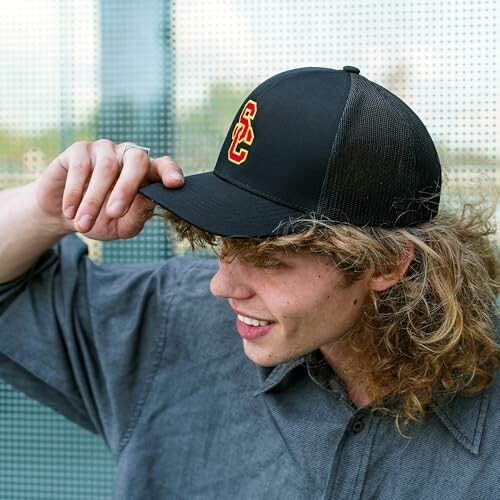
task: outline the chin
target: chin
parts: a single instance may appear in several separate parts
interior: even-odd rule
[[[273,367],[279,364],[290,361],[300,356],[300,354],[295,356],[289,353],[287,354],[282,354],[265,349],[254,344],[256,343],[243,340],[243,346],[245,354],[251,361],[260,366],[265,367]]]

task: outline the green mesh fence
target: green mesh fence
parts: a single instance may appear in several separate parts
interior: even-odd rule
[[[36,403],[2,383],[0,387],[0,498],[4,500],[31,499],[59,500],[110,499],[114,467],[108,452],[97,438],[49,410]]]
[[[3,3],[0,19],[0,189],[33,180],[58,153],[75,141],[106,137],[116,142],[131,141],[150,146],[153,155],[171,154],[189,174],[211,169],[236,108],[252,87],[276,72],[298,66],[358,66],[363,74],[398,93],[422,118],[436,142],[445,171],[445,203],[453,206],[460,200],[494,200],[498,193],[497,156],[499,140],[497,131],[498,9],[495,0],[440,2],[316,0],[305,2],[297,0],[178,0],[121,0],[20,0]],[[99,439],[0,382],[0,500],[110,499],[114,474],[113,459]],[[165,237],[161,219],[154,219],[135,240],[105,243],[89,242],[91,257],[104,262],[160,260],[187,249]]]

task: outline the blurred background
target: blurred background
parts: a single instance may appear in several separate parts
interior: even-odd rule
[[[73,142],[106,137],[116,142],[131,141],[151,147],[152,155],[173,155],[188,174],[212,169],[231,120],[242,100],[257,83],[280,71],[299,66],[360,67],[361,74],[385,86],[405,100],[423,120],[434,139],[445,171],[444,203],[452,207],[462,201],[495,203],[499,185],[497,167],[499,140],[498,115],[498,9],[496,0],[459,0],[436,2],[400,0],[140,0],[0,0],[2,11],[0,19],[0,189],[33,180],[53,158]],[[111,497],[114,474],[113,459],[100,440],[0,382],[0,499],[97,500]],[[89,243],[93,259],[104,262],[159,260],[187,250],[166,238],[161,222],[153,219],[139,237],[127,242]]]

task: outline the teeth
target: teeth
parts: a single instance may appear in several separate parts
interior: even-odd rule
[[[248,325],[253,326],[267,326],[270,322],[253,318],[243,316],[239,314],[238,315],[238,319],[242,322]]]

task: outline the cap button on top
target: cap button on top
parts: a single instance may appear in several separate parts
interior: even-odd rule
[[[352,66],[345,66],[344,65],[343,70],[347,72],[359,74],[360,73],[360,69],[356,67]]]

